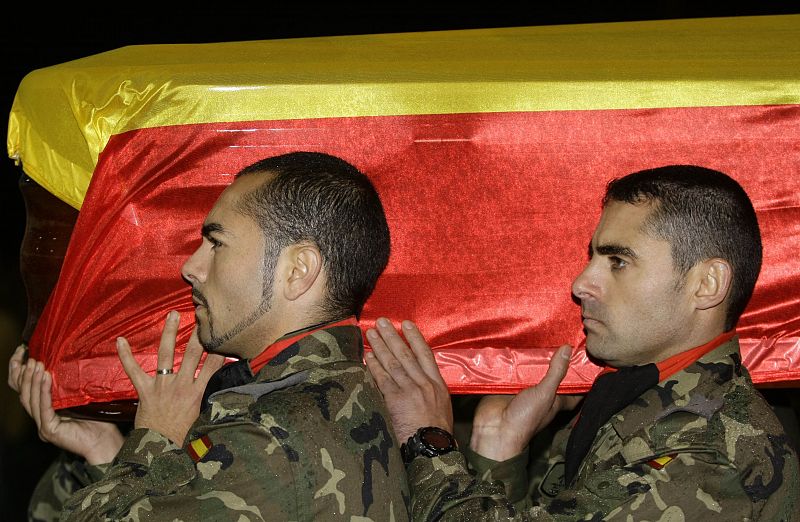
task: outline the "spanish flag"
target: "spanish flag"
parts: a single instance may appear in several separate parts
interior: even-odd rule
[[[184,312],[180,340],[187,341],[192,325],[190,291],[179,275],[180,266],[198,245],[200,222],[239,169],[264,157],[297,150],[328,152],[348,160],[370,176],[384,201],[392,234],[392,260],[365,308],[361,324],[368,328],[378,316],[415,320],[427,336],[451,390],[456,393],[514,392],[541,379],[555,347],[568,342],[578,347],[561,391],[585,391],[599,370],[585,357],[580,311],[571,298],[570,283],[582,269],[607,181],[634,171],[669,164],[697,164],[726,172],[745,186],[757,209],[765,245],[764,270],[738,329],[745,362],[757,383],[786,384],[800,379],[800,15],[788,15],[414,33],[188,45],[131,46],[32,72],[21,83],[10,116],[8,151],[31,178],[80,211],[59,280],[31,340],[32,353],[55,373],[55,408],[136,398],[116,356],[115,337],[127,336],[145,370],[155,370],[159,333],[168,309]]]

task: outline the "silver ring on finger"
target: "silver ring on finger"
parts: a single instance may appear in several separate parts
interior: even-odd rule
[[[173,374],[174,372],[172,368],[167,368],[163,369],[157,369],[156,372],[157,375],[166,375]]]

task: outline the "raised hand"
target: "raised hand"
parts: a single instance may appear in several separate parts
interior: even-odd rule
[[[196,379],[195,374],[204,350],[197,339],[196,328],[187,346],[180,369],[173,374],[175,344],[179,323],[179,315],[177,311],[172,311],[168,314],[159,346],[157,368],[162,371],[153,376],[148,375],[139,365],[133,357],[129,344],[125,338],[118,338],[117,343],[118,354],[125,370],[138,393],[139,402],[134,423],[135,428],[147,428],[158,432],[178,444],[182,444],[189,429],[199,414],[202,396],[209,379],[224,363],[224,357],[217,355],[208,355]]]
[[[415,433],[419,427],[436,426],[453,433],[453,412],[448,389],[442,378],[432,352],[416,325],[410,321],[402,321],[402,332],[410,347],[403,340],[387,318],[379,318],[376,322],[377,331],[372,329],[367,330],[367,337],[373,351],[366,354],[366,363],[386,401],[397,439],[402,443]]]
[[[557,412],[563,409],[570,409],[578,403],[580,397],[561,396],[556,394],[557,389],[566,374],[571,354],[571,346],[563,345],[553,355],[546,375],[538,384],[525,389],[515,396],[511,395],[489,395],[481,399],[476,409],[473,421],[473,428],[470,445],[475,452],[485,457],[498,461],[506,460],[520,454],[529,443],[531,438],[550,423]]]
[[[78,419],[62,416],[56,413],[52,406],[52,377],[49,372],[45,371],[42,363],[31,358],[25,360],[25,347],[20,345],[9,360],[9,386],[20,394],[20,401],[25,410],[33,419],[37,427],[39,439],[81,456],[90,464],[101,464],[111,462],[118,452],[123,442],[123,437],[117,426],[113,423]]]

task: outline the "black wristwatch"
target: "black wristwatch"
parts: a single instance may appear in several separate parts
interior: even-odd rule
[[[433,457],[446,454],[457,449],[457,445],[453,435],[443,429],[436,427],[424,427],[418,429],[416,433],[408,439],[406,443],[402,444],[400,449],[403,460],[406,465],[410,464],[417,456]]]

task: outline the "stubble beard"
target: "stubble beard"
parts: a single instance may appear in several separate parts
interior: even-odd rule
[[[209,337],[206,340],[202,334],[198,335],[199,340],[205,351],[212,353],[218,352],[220,348],[253,324],[269,311],[271,307],[270,299],[263,298],[258,307],[241,321],[222,335],[216,334],[212,315],[210,309],[206,307],[208,324]],[[199,328],[199,333],[203,330]],[[198,323],[201,322],[196,319]]]
[[[270,245],[264,257],[261,270],[262,282],[262,296],[259,305],[241,321],[222,335],[216,335],[215,330],[213,316],[207,301],[201,293],[193,289],[192,294],[205,305],[208,326],[209,338],[204,339],[201,328],[198,328],[198,340],[206,352],[214,353],[265,315],[271,308],[273,292],[273,281],[279,255],[279,248],[275,245]],[[200,321],[195,313],[195,320],[200,326]]]

